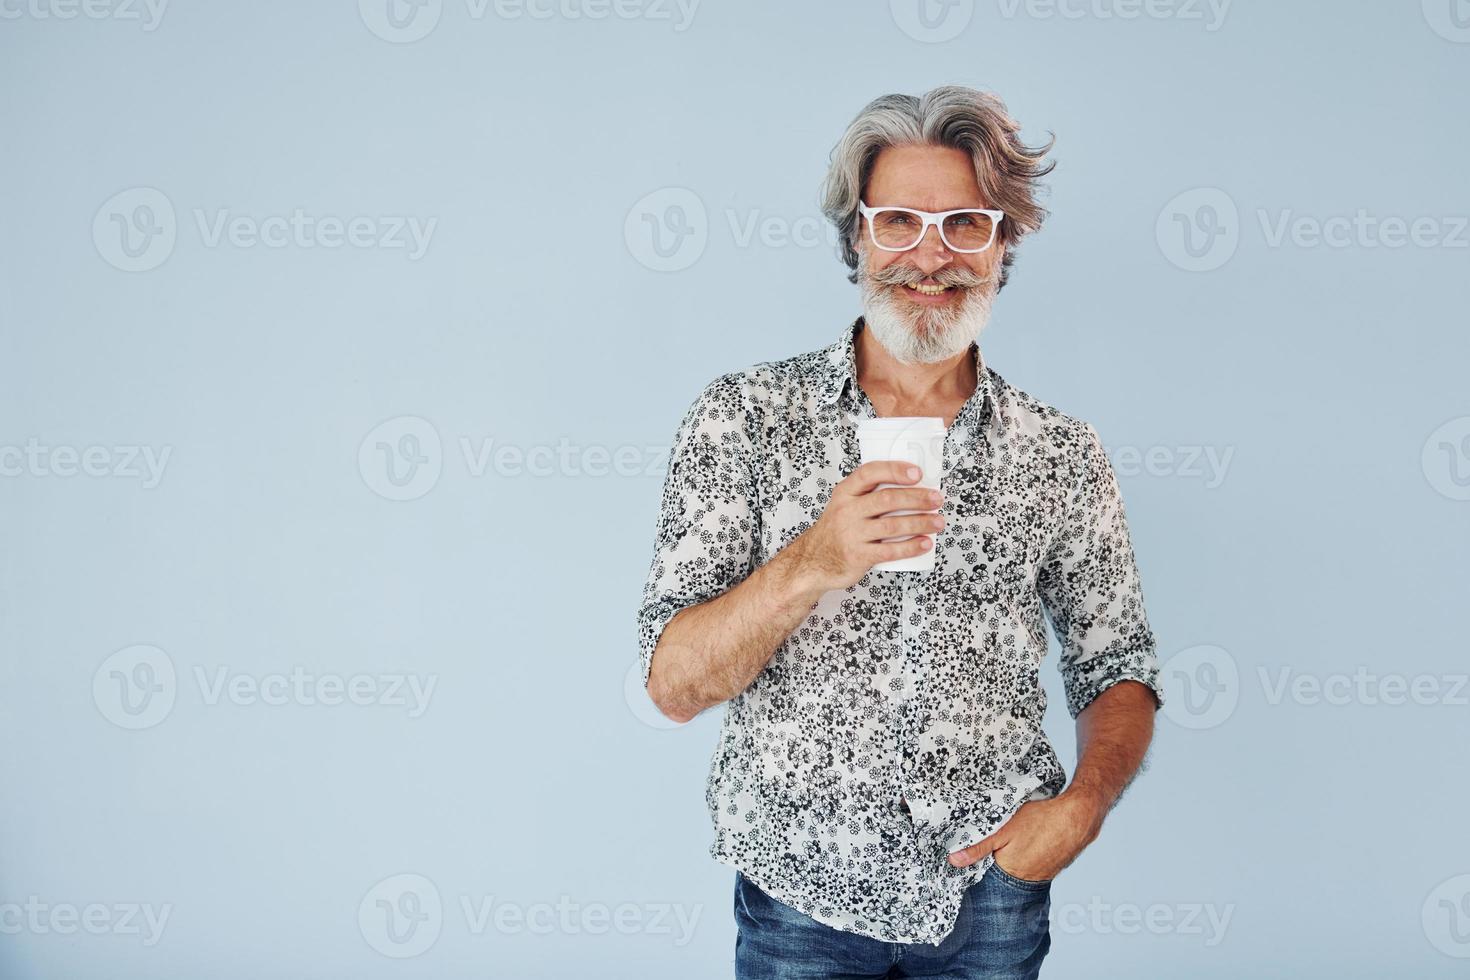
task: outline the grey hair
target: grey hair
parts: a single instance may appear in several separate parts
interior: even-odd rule
[[[997,240],[1006,247],[997,288],[1003,287],[1014,259],[1016,242],[1039,228],[1048,213],[1036,200],[1040,177],[1048,175],[1056,164],[1043,161],[1055,142],[1054,135],[1046,144],[1028,148],[1019,138],[1019,126],[996,95],[961,86],[940,86],[919,97],[899,94],[884,95],[870,102],[850,124],[831,154],[831,163],[821,191],[821,210],[838,229],[838,255],[852,271],[848,281],[856,283],[860,258],[856,247],[859,222],[858,206],[880,150],[896,145],[935,145],[968,151],[974,163],[978,183],[990,206],[1005,211]]]

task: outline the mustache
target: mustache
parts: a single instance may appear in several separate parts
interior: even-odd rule
[[[928,278],[938,285],[969,289],[992,284],[996,281],[994,276],[982,276],[961,267],[947,267],[939,270],[931,275],[927,275],[914,268],[897,265],[891,265],[874,272],[870,272],[866,275],[875,286],[903,286],[916,285]]]

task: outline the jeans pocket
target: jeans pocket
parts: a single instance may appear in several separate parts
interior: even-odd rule
[[[999,880],[1009,885],[1030,891],[1037,891],[1046,889],[1050,887],[1054,879],[1031,880],[1018,877],[1009,873],[992,858],[990,871],[996,874]]]
[[[761,921],[752,913],[750,905],[751,893],[756,888],[741,872],[737,871],[734,897],[735,911],[738,919],[742,919],[754,926],[758,927],[762,925]]]

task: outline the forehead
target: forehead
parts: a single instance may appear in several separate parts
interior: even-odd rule
[[[968,152],[957,148],[926,145],[886,146],[877,156],[864,193],[864,199],[869,206],[904,206],[933,211],[987,206],[977,180],[972,160]]]

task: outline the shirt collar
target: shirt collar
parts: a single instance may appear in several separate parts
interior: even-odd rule
[[[832,404],[839,399],[849,382],[856,383],[855,339],[857,332],[866,326],[861,315],[845,328],[840,339],[823,350],[821,388],[822,404]],[[977,381],[976,390],[962,409],[962,414],[973,413],[993,397],[987,366],[977,343],[972,343],[970,349],[973,355]]]

